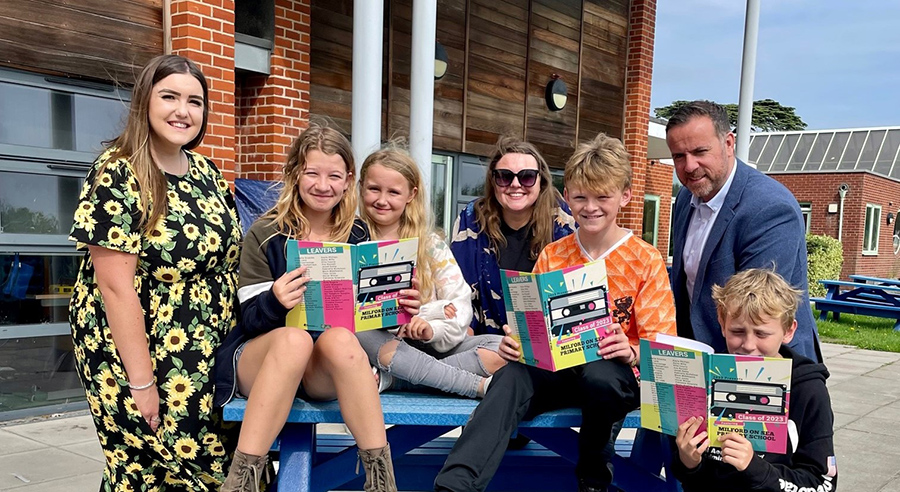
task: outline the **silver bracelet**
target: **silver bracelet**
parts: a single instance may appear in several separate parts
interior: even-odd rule
[[[128,387],[132,390],[142,390],[147,389],[156,384],[156,379],[155,377],[148,383],[143,385],[137,386],[133,385],[129,380],[128,384]]]

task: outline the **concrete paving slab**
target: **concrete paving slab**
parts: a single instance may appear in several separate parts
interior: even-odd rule
[[[4,456],[0,463],[0,490],[11,490],[28,485],[32,486],[55,480],[82,475],[86,471],[96,470],[99,466],[102,470],[102,465],[95,460],[57,449],[47,448]],[[23,482],[12,474],[17,474],[27,479],[29,483]]]
[[[874,351],[870,350],[859,350],[843,354],[836,358],[838,360],[853,360],[869,362],[881,362],[885,364],[889,364],[900,360],[900,353]]]
[[[878,492],[893,492],[900,491],[900,477],[893,480],[880,489]]]
[[[836,344],[826,343],[821,344],[821,349],[823,356],[827,362],[828,358],[833,356],[858,350],[855,346]]]
[[[882,406],[873,403],[864,399],[858,399],[841,392],[831,392],[832,411],[860,417],[868,414]]]
[[[27,485],[13,489],[16,492],[68,492],[93,491],[98,489],[102,478],[102,469],[100,472],[80,475],[76,477],[71,477]]]
[[[105,463],[103,452],[98,439],[94,439],[96,440],[62,446],[60,446],[59,449],[71,452],[94,460],[102,464]]]
[[[900,380],[900,363],[892,363],[894,364],[887,365],[865,374],[868,375],[866,376],[892,380],[896,381]]]
[[[10,454],[12,454],[39,449],[44,447],[44,445],[28,438],[0,429],[0,440],[3,444],[0,447],[0,457]]]
[[[850,381],[834,386],[833,389],[848,389],[865,398],[872,398],[874,403],[887,404],[900,398],[900,384],[889,384],[884,379],[865,376],[860,376]],[[833,388],[829,388],[830,392]]]
[[[855,415],[842,413],[838,412],[834,412],[834,416],[833,429],[836,430],[843,427],[852,422],[862,417]]]
[[[881,437],[882,436],[887,437],[900,438],[900,426],[897,425],[897,419],[882,418],[880,410],[870,413],[869,415],[861,417],[847,424],[844,428],[847,429],[870,433],[874,433]],[[896,442],[896,440],[888,438],[889,439]]]
[[[900,469],[900,450],[891,450],[896,447],[893,442],[872,433],[846,429],[842,429],[835,432],[835,447],[839,477],[838,490],[866,491],[877,492],[895,478]]]
[[[829,372],[834,375],[841,374],[862,375],[880,368],[885,364],[875,361],[867,361],[837,358],[826,361],[826,366]]]
[[[880,435],[881,429],[869,429],[865,431],[854,430],[845,428],[839,430],[834,433],[834,439],[836,450],[842,454],[846,452],[853,453],[857,452],[872,453],[877,453],[888,457],[891,464],[882,470],[889,470],[893,473],[900,472],[900,449],[896,444],[896,440],[892,439],[887,439]]]
[[[81,415],[76,417],[55,419],[5,427],[6,431],[46,444],[56,446],[79,443],[91,440],[97,441],[96,430],[90,416]]]

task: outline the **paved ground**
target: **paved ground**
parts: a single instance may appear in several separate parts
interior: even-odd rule
[[[826,344],[822,346],[831,376],[828,383],[835,415],[835,443],[838,462],[840,490],[863,492],[889,492],[900,491],[900,427],[900,354],[869,351],[846,346]],[[42,420],[0,424],[0,491],[14,490],[18,492],[97,491],[103,467],[103,457],[89,416],[83,413]]]

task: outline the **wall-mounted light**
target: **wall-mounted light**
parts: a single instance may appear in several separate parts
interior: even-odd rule
[[[886,217],[886,221],[887,225],[891,225],[893,222],[895,217],[893,213],[891,212],[889,212]]]
[[[448,67],[448,57],[445,49],[437,40],[435,43],[435,61],[434,76],[435,80],[441,79],[446,74]]]
[[[567,100],[567,86],[558,74],[552,74],[551,78],[546,87],[545,98],[548,109],[552,111],[560,111],[565,107]]]

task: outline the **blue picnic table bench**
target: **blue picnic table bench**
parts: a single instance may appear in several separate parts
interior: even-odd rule
[[[877,285],[887,286],[892,287],[900,287],[900,280],[896,279],[890,279],[878,277],[856,274],[852,274],[848,276],[851,280],[862,283],[869,283]]]
[[[900,331],[900,284],[882,283],[878,284],[861,281],[865,279],[888,280],[861,276],[850,276],[859,277],[858,281],[820,280],[820,282],[827,290],[826,296],[822,298],[818,297],[811,298],[817,308],[821,311],[819,319],[823,321],[827,319],[827,314],[831,311],[834,321],[838,321],[841,313],[847,313],[895,319],[894,331]]]
[[[387,435],[391,448],[399,490],[432,490],[434,480],[455,440],[442,435],[466,423],[479,401],[439,395],[391,392],[380,395],[385,423],[389,425]],[[322,492],[335,489],[362,490],[364,475],[356,468],[357,452],[352,437],[345,435],[316,434],[316,425],[320,423],[343,423],[337,402],[312,402],[296,399],[279,438],[280,454],[277,481],[280,490]],[[543,414],[520,424],[519,433],[533,440],[524,449],[508,451],[488,489],[495,491],[518,491],[577,490],[573,467],[577,459],[577,431],[572,429],[581,425],[581,410],[564,409]],[[633,442],[620,439],[611,462],[614,467],[614,485],[625,492],[652,491],[680,491],[670,469],[671,455],[668,436],[640,428],[639,411],[633,411],[626,417],[623,428],[638,429]],[[224,406],[224,420],[242,421],[247,400],[237,399]]]

